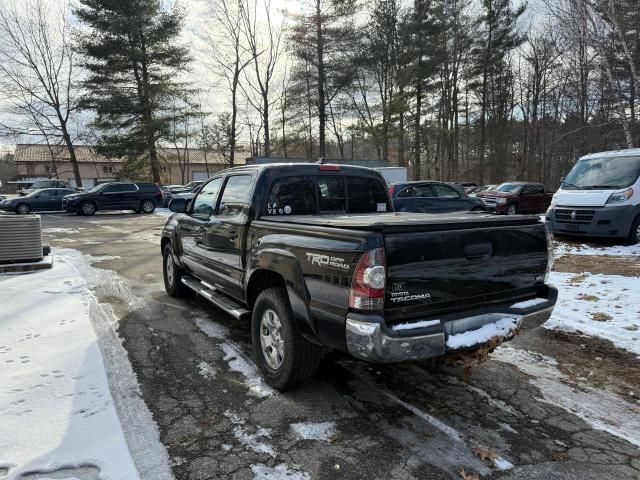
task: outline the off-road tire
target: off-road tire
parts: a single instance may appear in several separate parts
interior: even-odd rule
[[[83,216],[84,215],[90,216],[94,215],[97,209],[96,204],[90,201],[86,201],[82,203],[81,203],[79,207],[79,210]]]
[[[517,204],[514,203],[510,203],[507,207],[506,215],[514,215],[518,213],[518,208]]]
[[[640,215],[638,215],[632,223],[628,238],[628,244],[633,245],[640,243]]]
[[[15,209],[15,213],[19,215],[25,215],[31,212],[31,207],[27,204],[25,203],[21,203],[17,205]]]
[[[144,214],[149,214],[153,213],[156,208],[156,204],[153,200],[149,199],[143,199],[140,205],[139,212],[140,212]]]
[[[297,323],[290,305],[286,290],[282,288],[275,287],[266,289],[259,294],[253,309],[251,326],[254,355],[258,366],[267,383],[274,388],[280,391],[289,390],[314,377],[321,358],[321,348],[317,345],[308,342],[299,332]],[[279,318],[282,328],[282,334],[284,342],[284,353],[282,363],[277,370],[270,367],[264,357],[260,337],[260,328],[262,316],[266,310],[273,310]]]
[[[186,296],[189,290],[181,281],[182,277],[185,275],[185,271],[177,265],[174,258],[171,244],[169,243],[164,247],[163,254],[163,276],[165,288],[168,295],[175,298],[180,298]],[[171,276],[168,272],[168,265],[171,260],[173,267],[173,275]]]

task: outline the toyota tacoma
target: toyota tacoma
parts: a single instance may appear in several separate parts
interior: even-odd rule
[[[483,347],[496,337],[509,340],[517,330],[537,327],[550,316],[558,291],[545,283],[553,259],[546,231],[538,216],[495,216],[477,212],[460,212],[440,215],[394,212],[381,174],[363,167],[325,164],[271,164],[231,168],[212,177],[192,200],[173,199],[169,207],[175,214],[167,220],[161,240],[165,289],[174,298],[193,290],[232,316],[250,322],[255,361],[269,384],[283,391],[313,376],[324,349],[337,349],[369,362],[396,362],[429,359]]]

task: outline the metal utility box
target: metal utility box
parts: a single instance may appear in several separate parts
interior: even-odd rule
[[[26,215],[22,216],[12,215],[0,215],[0,264],[20,263],[31,262],[39,262],[43,260],[43,245],[41,217],[36,215]]]

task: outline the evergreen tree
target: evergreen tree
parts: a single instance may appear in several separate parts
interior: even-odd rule
[[[83,105],[96,111],[94,125],[101,133],[97,150],[104,155],[123,156],[133,159],[148,158],[153,181],[161,182],[157,143],[160,139],[170,134],[172,122],[177,121],[170,107],[177,98],[186,98],[187,87],[175,79],[188,66],[190,59],[187,49],[178,42],[183,22],[183,14],[175,7],[170,10],[165,9],[161,0],[79,0],[79,5],[75,10],[75,15],[85,26],[80,35],[79,52],[84,55],[88,76],[85,83],[88,92]]]

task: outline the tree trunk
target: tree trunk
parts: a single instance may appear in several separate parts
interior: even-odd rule
[[[414,161],[412,179],[417,181],[420,177],[421,171],[421,135],[420,131],[421,125],[421,114],[422,92],[422,83],[419,79],[416,85],[416,111],[415,122],[414,145]]]
[[[317,83],[318,92],[319,130],[319,157],[324,158],[326,153],[325,148],[325,127],[326,121],[324,84],[325,82],[324,59],[324,49],[322,23],[321,0],[316,0],[316,10],[317,60],[317,72],[318,76]]]

